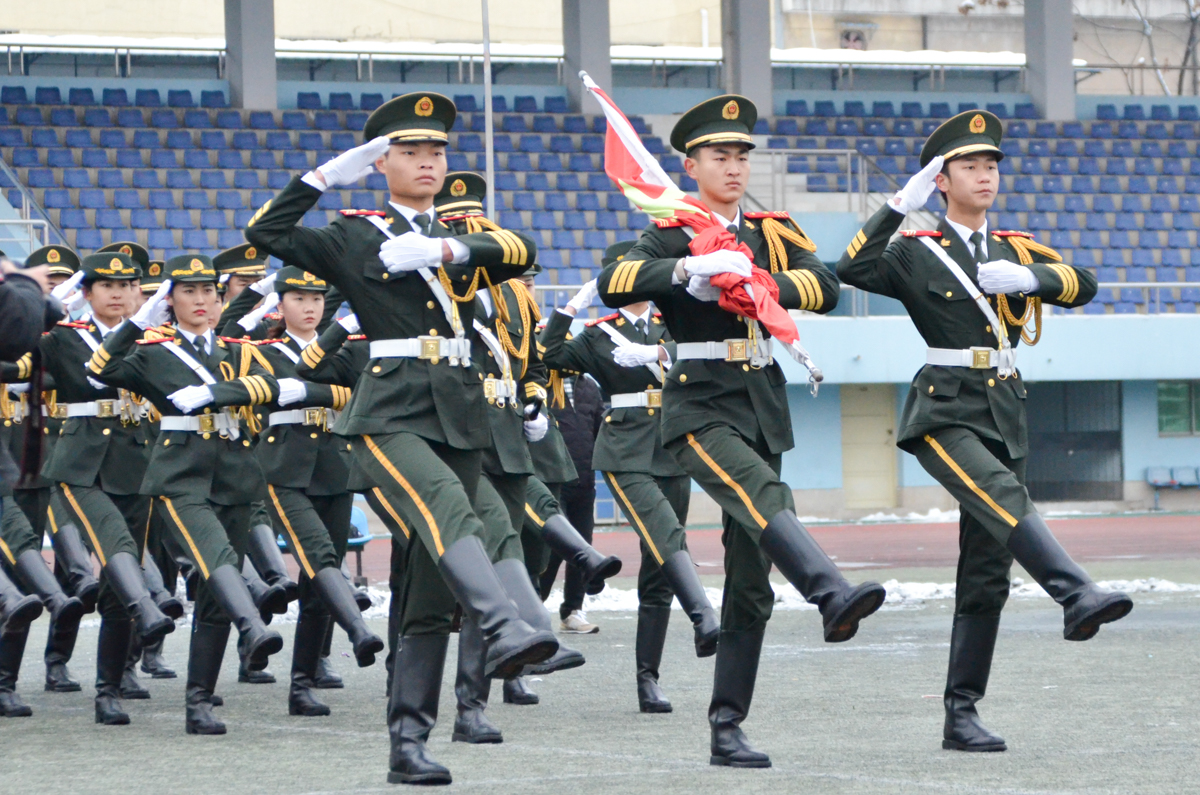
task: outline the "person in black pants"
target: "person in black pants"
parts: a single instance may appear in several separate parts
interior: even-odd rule
[[[560,408],[557,401],[551,401],[551,410],[558,421],[565,442],[579,475],[578,480],[563,484],[560,501],[564,514],[584,539],[591,545],[594,525],[595,474],[592,468],[592,452],[604,412],[604,404],[599,388],[590,377],[581,375],[563,378],[565,402]],[[586,585],[581,571],[569,563],[566,570],[563,601],[559,608],[562,630],[586,635],[598,632],[600,628],[585,621],[581,614]],[[557,553],[551,552],[548,565],[540,578],[540,590],[543,601],[548,597],[563,559]]]

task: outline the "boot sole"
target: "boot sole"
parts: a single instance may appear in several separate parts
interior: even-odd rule
[[[183,617],[185,613],[184,605],[176,598],[171,597],[158,604],[159,609],[169,618],[173,620],[177,620]]]
[[[585,590],[588,595],[596,595],[603,591],[606,580],[619,574],[623,566],[623,562],[615,556],[611,556],[594,571],[592,576],[589,580]]]
[[[402,773],[393,771],[389,771],[387,778],[388,783],[396,784],[399,783],[425,785],[448,785],[452,783],[452,778],[449,772],[424,773],[416,774]]]
[[[343,681],[338,681],[330,682],[325,680],[314,682],[314,689],[343,689],[345,686]]]
[[[141,671],[146,674],[151,676],[152,679],[160,680],[163,679],[173,679],[177,678],[177,673],[172,670],[167,671],[159,670],[147,670],[143,667]]]
[[[0,717],[9,718],[31,717],[33,713],[31,708],[27,707],[23,709],[17,709],[4,711],[0,711]]]
[[[375,637],[369,641],[360,649],[356,648],[354,653],[357,663],[360,668],[368,667],[374,664],[376,660],[376,655],[384,650],[385,645],[381,638]]]
[[[836,643],[848,641],[856,635],[860,621],[877,611],[882,605],[886,598],[886,591],[880,586],[876,586],[861,593],[856,600],[844,607],[839,615],[825,628],[825,641],[831,643]]]
[[[538,635],[548,635],[548,639],[534,640],[523,648],[519,648],[496,661],[489,661],[485,668],[485,677],[496,679],[504,679],[513,678],[521,674],[526,666],[543,662],[557,652],[559,645],[551,632],[538,633]]]
[[[279,634],[272,631],[264,636],[256,645],[249,649],[246,656],[247,662],[247,668],[251,671],[262,671],[266,666],[270,656],[281,651],[283,647],[283,639]]]
[[[122,691],[121,696],[123,700],[151,700],[151,693],[147,690],[140,690],[138,691]]]
[[[213,736],[227,734],[226,728],[223,724],[219,726],[209,727],[199,727],[193,724],[187,724],[185,727],[186,734],[193,735]]]
[[[538,705],[540,702],[540,697],[524,698],[512,698],[504,697],[503,703],[512,705],[527,706]]]
[[[330,716],[331,712],[330,708],[326,706],[321,709],[303,708],[299,708],[289,705],[289,715],[301,717],[319,717]]]
[[[67,684],[56,684],[46,683],[44,686],[44,692],[64,693],[79,692],[82,690],[81,684],[77,683]]]
[[[1008,750],[1005,743],[996,743],[984,745],[970,745],[956,741],[944,739],[942,745],[943,750],[949,750],[965,752],[1002,752]]]
[[[714,755],[710,757],[710,765],[715,766],[725,766],[735,768],[769,768],[773,765],[770,760],[754,761],[736,761],[726,757]]]
[[[277,680],[273,675],[269,677],[261,677],[253,678],[239,674],[238,682],[247,684],[260,685],[276,684]]]
[[[525,671],[525,675],[545,675],[561,671],[573,669],[583,666],[587,661],[582,654],[578,653],[572,656],[564,658],[552,666],[544,664],[528,666]]]
[[[664,714],[673,712],[673,706],[669,703],[657,703],[643,702],[639,704],[640,713],[649,714]]]
[[[456,732],[452,734],[452,742],[461,742],[469,744],[499,744],[503,742],[503,736],[500,734],[494,734],[478,736]]]
[[[147,646],[153,644],[167,635],[174,632],[176,628],[174,620],[165,617],[163,620],[150,625],[145,632],[141,634],[141,638],[143,645]]]
[[[98,715],[95,719],[96,724],[111,726],[126,725],[130,725],[130,719],[128,715],[118,716],[120,717],[105,718]]]
[[[1064,639],[1071,641],[1087,641],[1096,635],[1103,624],[1117,621],[1129,614],[1133,607],[1133,601],[1127,596],[1114,594],[1114,599],[1107,604],[1080,619],[1071,626],[1064,629]]]

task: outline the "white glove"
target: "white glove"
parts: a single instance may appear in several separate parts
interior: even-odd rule
[[[230,274],[224,273],[219,276],[218,281],[219,285],[226,285],[230,278]]]
[[[614,360],[620,367],[635,367],[656,362],[659,358],[659,345],[631,344],[615,347],[612,354]]]
[[[103,390],[109,388],[108,385],[94,378],[89,375],[87,378],[88,383],[97,389]]]
[[[548,431],[548,420],[544,409],[533,419],[526,419],[524,422],[524,432],[526,439],[530,442],[537,442],[544,438]],[[532,407],[526,407],[526,417]]]
[[[1036,291],[1040,285],[1036,276],[1028,267],[1003,260],[995,260],[978,265],[978,279],[981,289],[989,294],[1030,293]]]
[[[206,385],[187,386],[166,396],[178,409],[186,414],[191,412],[212,402],[214,398],[210,388]]]
[[[424,267],[436,268],[441,265],[443,258],[443,240],[439,238],[429,238],[415,232],[408,232],[386,241],[381,245],[379,257],[389,272],[394,273],[411,271]]]
[[[81,270],[76,272],[68,279],[51,290],[51,296],[62,301],[76,289],[84,277],[85,273]]]
[[[690,276],[711,276],[722,273],[732,273],[748,278],[752,272],[752,264],[749,258],[739,251],[723,249],[708,254],[684,257],[684,270]]]
[[[293,378],[278,378],[279,394],[278,401],[279,405],[284,406],[304,400],[307,395],[306,385],[303,381]]]
[[[594,279],[584,284],[578,293],[567,302],[566,307],[575,311],[567,313],[576,315],[590,306],[598,295],[597,281]]]
[[[936,187],[936,176],[943,169],[944,157],[939,155],[935,157],[923,168],[919,172],[909,179],[905,186],[894,195],[889,201],[889,205],[896,211],[904,215],[919,209],[924,205]]]
[[[63,303],[64,308],[69,312],[73,313],[81,309],[87,304],[87,300],[82,290],[78,290],[67,299]]]
[[[318,170],[329,188],[351,185],[375,172],[375,161],[386,153],[391,140],[384,136],[380,136],[368,142],[343,153],[320,166]]]
[[[169,307],[165,301],[167,294],[171,291],[172,280],[166,278],[158,289],[138,310],[129,320],[143,330],[159,325],[166,321],[169,316]]]
[[[237,322],[239,326],[248,332],[252,331],[266,315],[272,311],[280,302],[280,294],[272,291],[263,301],[259,307],[248,313]]]
[[[351,313],[337,320],[337,323],[343,327],[349,334],[356,334],[360,332],[361,328],[355,313]]]
[[[250,285],[249,289],[265,297],[274,292],[274,285],[279,271],[277,271]]]
[[[698,300],[708,302],[713,302],[720,299],[721,289],[712,285],[708,276],[691,276],[688,281],[686,291]]]
[[[8,384],[7,389],[12,393],[17,394],[29,392],[30,388],[30,382],[24,382],[22,383]]]

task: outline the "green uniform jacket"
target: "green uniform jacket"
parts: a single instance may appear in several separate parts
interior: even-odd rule
[[[764,439],[773,455],[794,447],[785,376],[777,362],[757,370],[747,364],[712,360],[687,360],[674,363],[663,386],[662,434],[664,445],[715,423],[730,426],[748,440]],[[606,305],[615,308],[645,300],[654,301],[676,343],[748,338],[748,325],[745,319],[721,309],[717,301],[701,302],[686,292],[686,283],[672,284],[672,273],[679,259],[690,255],[688,234],[683,227],[660,228],[652,224],[623,259],[605,267],[598,280],[599,295]],[[839,295],[838,280],[811,251],[786,240],[786,268],[772,275],[779,288],[779,303],[786,309],[804,309],[826,314],[836,306]],[[737,238],[751,249],[756,266],[770,269],[769,246],[758,225],[742,215]]]
[[[0,362],[0,383],[5,384],[30,382],[32,357],[27,353],[15,362]],[[46,415],[43,419],[43,440],[41,460],[44,464],[51,459],[63,425],[63,420]],[[15,422],[6,418],[3,423],[12,430],[7,442],[13,462],[20,468],[24,453],[25,430],[29,427],[25,422]],[[46,407],[57,401],[53,376],[46,371],[43,382],[42,406]],[[49,488],[54,484],[39,472],[30,488]],[[18,395],[12,397],[19,399]]]
[[[325,428],[310,425],[294,424],[269,425],[269,413],[307,408],[328,408],[342,410],[348,401],[351,392],[348,388],[306,381],[306,399],[297,403],[282,407],[273,402],[255,409],[263,428],[255,449],[267,483],[272,485],[304,490],[310,496],[324,496],[346,493],[349,471],[346,461],[346,441]],[[298,378],[297,369],[303,348],[293,339],[286,335],[279,339],[258,344],[255,349],[267,360],[270,370],[276,378]],[[285,350],[297,358],[295,364]]]
[[[106,493],[122,495],[138,494],[145,473],[148,457],[146,436],[138,423],[125,424],[118,418],[74,417],[63,420],[59,439],[42,470],[43,476],[53,481],[81,487],[100,486]],[[55,377],[58,403],[80,403],[101,400],[120,400],[118,389],[111,387],[98,388],[88,380],[87,364],[94,352],[79,334],[87,334],[98,345],[102,340],[99,330],[92,323],[61,323],[42,337],[40,346],[44,368]]]
[[[618,314],[590,323],[570,341],[566,338],[574,317],[554,310],[541,337],[545,350],[543,356],[548,366],[587,373],[594,377],[607,401],[613,394],[632,393],[661,388],[662,384],[643,366],[623,367],[617,364],[612,355],[617,345],[598,324],[603,321],[634,343],[654,345],[663,344],[673,356],[674,346],[660,318],[652,316],[646,334],[640,334],[628,319]],[[643,473],[664,477],[671,477],[685,474],[671,455],[662,448],[662,412],[650,407],[608,408],[596,439],[592,461],[595,468],[602,471]]]
[[[836,272],[847,284],[901,300],[928,347],[949,349],[996,348],[998,342],[987,318],[950,270],[916,237],[903,236],[889,242],[905,217],[886,205],[868,221],[839,261]],[[1025,410],[1026,387],[1018,374],[1001,380],[995,370],[925,365],[916,373],[905,404],[897,445],[909,451],[925,434],[949,426],[963,426],[986,438],[1005,443],[1012,458],[1022,458],[1028,453],[1028,431]],[[1061,264],[1034,252],[1035,262],[1028,266],[1038,279],[1039,288],[1033,295],[1052,305],[1071,307],[1087,304],[1096,294],[1097,279],[1088,271]],[[936,240],[977,285],[977,267],[961,236],[943,220],[938,227]],[[987,258],[1019,262],[1018,254],[1007,238],[989,233],[987,244]],[[1013,316],[1020,318],[1026,309],[1026,298],[1011,294],[1008,299]],[[1020,328],[1010,326],[1007,333],[1014,349],[1020,342]]]
[[[304,269],[336,286],[352,305],[368,340],[406,339],[430,334],[452,338],[454,333],[432,291],[417,273],[389,274],[378,257],[380,246],[388,238],[358,211],[346,211],[326,228],[312,229],[295,226],[320,197],[321,192],[296,178],[258,211],[244,232],[248,241],[286,262]],[[355,389],[350,405],[338,420],[337,432],[347,435],[407,432],[460,449],[484,449],[490,437],[479,370],[411,358],[386,358],[370,361]],[[456,237],[471,251],[466,265],[445,264],[442,269],[458,295],[464,295],[480,267],[486,270],[493,284],[521,275],[534,260],[536,244],[518,233],[492,231]],[[404,217],[389,206],[386,219],[394,235],[412,231]],[[469,329],[473,319],[473,303],[458,303],[461,321]],[[435,237],[452,237],[450,229],[436,222],[430,234]]]
[[[580,476],[571,457],[560,429],[556,416],[547,408],[542,408],[547,414],[549,425],[546,436],[537,442],[530,443],[529,447],[534,469],[534,476],[544,484],[569,483],[578,480]]]
[[[211,356],[205,361],[177,329],[169,339],[141,341],[142,330],[128,321],[108,338],[87,366],[92,376],[115,387],[129,389],[149,399],[164,417],[183,415],[166,396],[186,386],[198,385],[203,381],[182,361],[165,348],[176,344],[208,369],[217,382],[210,387],[215,399],[199,413],[217,412],[221,407],[254,405],[276,400],[279,393],[275,378],[256,361],[249,362],[246,377],[235,376],[242,370],[243,345],[218,338]],[[156,439],[140,493],[155,496],[199,495],[219,505],[239,505],[266,498],[265,480],[244,428],[238,440],[224,439],[218,432],[205,435],[189,431],[161,431]]]
[[[224,306],[218,324],[224,336],[236,338],[246,338],[257,341],[268,339],[273,328],[279,323],[281,316],[277,311],[268,314],[248,333],[238,322],[251,312],[265,297],[248,288]],[[332,287],[325,295],[325,306],[322,318],[317,327],[318,333],[326,329],[337,313],[343,301],[342,296]]]

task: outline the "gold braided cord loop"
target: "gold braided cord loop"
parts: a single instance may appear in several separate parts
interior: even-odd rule
[[[0,384],[0,419],[11,420],[15,414],[15,405],[9,395],[7,384]]]
[[[497,336],[510,356],[521,361],[521,373],[517,378],[523,378],[528,368],[530,347],[533,334],[533,314],[537,310],[523,284],[514,279],[507,282],[517,304],[522,332],[522,342],[519,349],[512,341],[507,326],[507,317],[501,320],[499,310],[497,310],[498,320],[496,324]],[[502,299],[498,306],[507,304]],[[504,315],[509,315],[506,308]]]
[[[550,370],[547,385],[551,396],[550,401],[551,407],[561,409],[565,409],[566,400],[564,378],[561,372],[557,370]]]
[[[997,295],[997,304],[1002,324],[1008,324],[1021,328],[1021,340],[1031,347],[1040,341],[1042,326],[1042,299],[1037,297],[1027,298],[1025,310],[1021,318],[1016,318],[1011,311],[1006,295]],[[1062,263],[1062,257],[1054,250],[1025,237],[1017,236],[1011,236],[1004,238],[1017,253],[1020,264],[1028,266],[1034,262],[1033,254],[1038,254],[1047,258],[1056,263]],[[1033,329],[1033,336],[1028,335],[1030,324]]]
[[[473,301],[479,284],[481,269],[476,269],[472,280],[465,295],[460,296],[455,293],[453,288],[453,284],[443,268],[438,268],[437,272],[438,278],[443,288],[452,301],[456,303],[467,303]]]
[[[816,246],[799,228],[774,218],[762,218],[761,223],[761,229],[767,242],[770,255],[770,273],[777,273],[787,269],[788,258],[784,241],[789,241],[806,251],[815,252]]]

